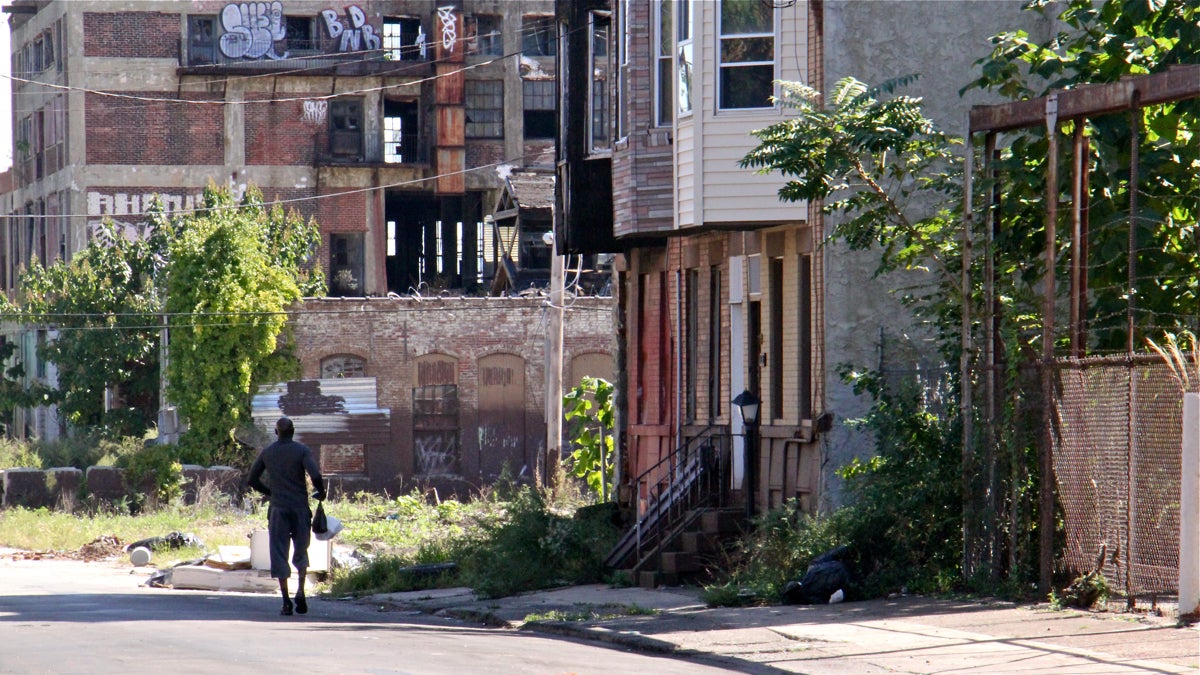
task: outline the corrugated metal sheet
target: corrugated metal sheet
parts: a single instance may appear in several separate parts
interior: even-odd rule
[[[337,443],[344,444],[390,444],[390,410],[378,407],[376,377],[301,380],[262,386],[252,400],[252,416],[256,425],[272,436],[274,422],[281,416],[290,417],[294,423],[296,440],[309,444]]]

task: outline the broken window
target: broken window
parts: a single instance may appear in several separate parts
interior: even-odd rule
[[[331,296],[363,296],[362,279],[363,238],[361,233],[340,233],[330,235],[330,262],[329,269],[330,279],[329,283]]]
[[[465,85],[465,112],[466,116],[465,133],[466,138],[504,138],[504,92],[502,80],[466,80]]]
[[[530,15],[524,17],[522,30],[523,42],[523,55],[528,56],[555,56],[557,44],[555,28],[555,21],[553,16],[546,16]]]
[[[321,378],[329,379],[336,378],[352,378],[365,377],[365,361],[361,357],[347,354],[340,354],[321,359]]]
[[[187,62],[188,66],[201,65],[208,65],[216,63],[217,45],[215,34],[215,16],[197,16],[188,16],[188,43]]]
[[[501,17],[496,15],[487,15],[479,14],[466,17],[465,25],[467,48],[467,54],[482,56],[503,56],[503,42],[501,30]]]
[[[316,17],[298,16],[287,16],[285,27],[286,51],[290,56],[294,56],[296,52],[316,52],[321,50],[319,34],[316,25]]]
[[[529,139],[553,139],[556,135],[556,88],[554,80],[523,80],[523,104],[524,138]]]
[[[424,161],[418,123],[418,104],[414,101],[403,101],[384,99],[384,161],[390,163],[411,163]]]
[[[383,24],[383,46],[385,58],[392,61],[415,60],[426,60],[428,51],[427,42],[427,37],[424,33],[420,19],[410,18],[386,17]]]
[[[359,98],[352,99],[339,99],[331,101],[329,108],[330,134],[330,154],[336,158],[361,160],[363,152],[363,101]]]

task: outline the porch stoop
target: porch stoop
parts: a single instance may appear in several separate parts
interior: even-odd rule
[[[744,511],[734,508],[704,508],[691,511],[678,529],[665,539],[659,548],[648,553],[629,571],[640,587],[645,588],[703,582],[713,578],[716,572],[721,571],[728,561],[725,551],[728,544],[738,537],[745,529]]]

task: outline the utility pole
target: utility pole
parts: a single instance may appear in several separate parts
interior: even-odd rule
[[[546,385],[545,393],[546,401],[546,460],[547,483],[556,478],[561,461],[563,373],[564,262],[557,248],[557,239],[552,231],[544,238],[551,247],[551,269],[547,342]]]

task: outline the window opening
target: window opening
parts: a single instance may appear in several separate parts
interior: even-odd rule
[[[692,0],[679,0],[677,6],[678,11],[677,38],[678,47],[677,70],[678,112],[682,114],[689,114],[692,110],[693,45],[691,32],[692,28]]]
[[[465,84],[465,113],[466,117],[465,136],[469,138],[504,138],[504,93],[502,80],[467,80]]]
[[[540,56],[555,56],[557,51],[555,21],[554,16],[529,15],[523,18],[522,34],[524,55],[533,57]]]
[[[673,10],[674,0],[660,0],[656,5],[657,16],[656,27],[656,57],[655,90],[656,118],[658,126],[671,126],[673,122],[673,109],[674,103],[672,63],[673,43]]]
[[[589,113],[590,121],[589,130],[590,146],[592,150],[608,150],[611,146],[609,88],[608,74],[610,69],[608,42],[611,21],[608,13],[592,12],[590,16],[590,30],[589,53],[591,80],[591,86],[589,94]]]
[[[216,64],[217,45],[215,37],[215,16],[188,16],[188,66]]]
[[[285,20],[285,29],[286,51],[289,55],[293,55],[297,52],[316,52],[322,50],[315,25],[316,17],[294,16],[287,16]]]
[[[784,269],[783,258],[770,258],[769,263],[769,281],[770,287],[769,298],[768,371],[770,394],[771,419],[781,419],[783,415],[784,384],[783,379],[783,328],[784,324],[783,309]]]
[[[331,154],[336,157],[344,159],[348,158],[361,159],[362,155],[363,139],[362,129],[363,125],[363,104],[361,99],[343,99],[332,101],[329,108]]]
[[[684,318],[685,330],[685,365],[685,420],[689,423],[695,422],[697,415],[697,372],[699,361],[699,311],[699,269],[687,269],[686,273]]]
[[[363,238],[361,233],[330,234],[330,263],[329,267],[330,277],[329,283],[331,296],[363,296],[362,279]]]
[[[747,109],[772,107],[771,97],[775,75],[774,60],[774,5],[756,0],[721,0],[720,14],[719,65],[719,109]]]
[[[717,266],[711,266],[709,277],[709,319],[707,323],[708,331],[708,378],[709,420],[714,420],[721,415],[723,398],[721,394],[721,354],[722,346],[721,313],[721,269]]]
[[[418,106],[416,102],[384,99],[384,161],[390,163],[412,163],[424,160],[418,123]]]
[[[503,56],[503,42],[501,30],[501,16],[480,14],[467,16],[465,29],[467,36],[467,54],[482,56]]]
[[[555,113],[557,92],[554,80],[523,80],[524,128],[524,135],[526,139],[554,139],[556,134],[556,120]]]
[[[411,60],[426,60],[428,53],[428,38],[424,32],[420,19],[410,18],[387,17],[384,19],[382,43],[386,59],[396,61]]]

